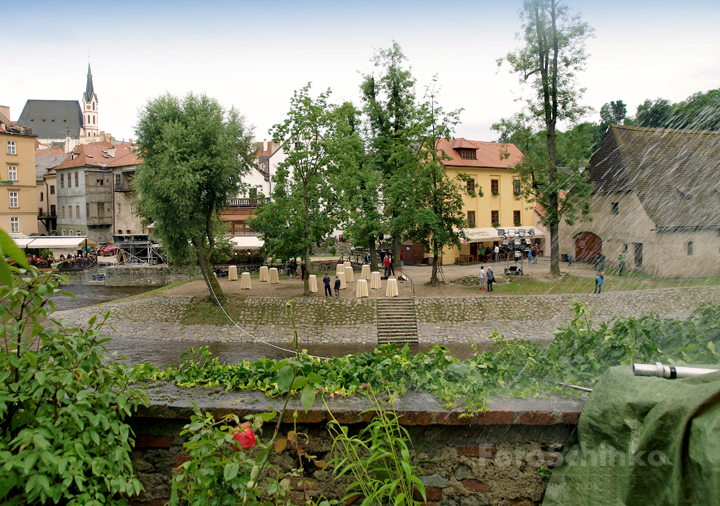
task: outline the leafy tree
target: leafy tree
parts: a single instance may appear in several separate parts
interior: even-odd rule
[[[469,176],[461,174],[456,178],[450,180],[445,169],[444,161],[450,159],[444,151],[436,149],[440,138],[449,139],[453,128],[459,121],[459,111],[445,113],[436,103],[435,89],[430,89],[426,100],[418,110],[418,124],[420,136],[417,143],[419,162],[410,174],[410,190],[406,195],[406,205],[402,208],[398,220],[410,239],[422,244],[425,251],[433,253],[432,273],[429,283],[432,287],[438,284],[438,261],[444,248],[448,246],[460,247],[460,238],[462,234],[455,231],[468,226],[464,215],[462,193]],[[475,190],[470,194],[475,197]]]
[[[164,248],[172,257],[181,258],[186,257],[190,248],[194,248],[196,258],[209,290],[222,305],[226,297],[213,273],[210,258],[216,246],[214,230],[221,210],[229,199],[234,198],[242,186],[241,178],[253,164],[257,148],[252,141],[251,132],[244,124],[244,118],[233,108],[227,112],[216,100],[203,95],[191,94],[181,99],[168,94],[149,101],[141,112],[137,128],[139,150],[143,160],[136,173],[133,186],[140,194],[138,209],[146,224],[154,223],[155,233]]]
[[[336,110],[336,123],[339,142],[335,146],[333,156],[338,162],[341,173],[338,178],[341,207],[344,213],[340,221],[345,224],[345,236],[352,238],[352,242],[368,247],[372,270],[377,270],[376,241],[385,229],[385,221],[383,213],[383,194],[379,190],[382,186],[382,174],[373,162],[373,157],[366,154],[361,134],[360,112],[351,103],[345,103]]]
[[[720,130],[720,89],[714,89],[705,93],[699,92],[692,95],[682,102],[674,104],[665,99],[647,100],[638,106],[634,124],[644,127],[671,128],[706,130]]]
[[[377,78],[374,74],[364,76],[361,86],[363,109],[365,116],[365,134],[369,167],[382,175],[382,187],[384,210],[389,220],[389,229],[393,237],[393,248],[395,252],[399,251],[401,235],[406,232],[404,222],[398,218],[407,205],[406,197],[412,190],[412,181],[407,175],[415,171],[419,162],[416,142],[418,137],[417,110],[415,91],[415,81],[409,69],[405,68],[406,58],[398,44],[394,41],[391,48],[377,51],[373,59],[374,66],[379,70]],[[397,253],[393,259],[394,264],[398,262]]]
[[[611,124],[623,124],[626,117],[627,111],[626,106],[622,100],[612,101],[603,105],[600,110],[601,124],[606,127]]]
[[[259,207],[251,224],[254,229],[262,233],[265,239],[272,241],[270,251],[275,255],[301,252],[306,265],[310,266],[311,246],[313,242],[319,243],[331,232],[337,223],[336,197],[330,180],[335,161],[331,155],[336,134],[334,130],[335,107],[328,103],[330,89],[313,99],[310,95],[310,83],[292,96],[289,112],[284,122],[273,127],[271,134],[275,139],[284,139],[283,150],[287,156],[278,166],[271,202]],[[305,276],[304,295],[310,295],[309,276]]]
[[[572,159],[566,170],[559,170],[556,130],[560,121],[577,121],[588,110],[578,102],[585,90],[577,87],[575,74],[584,69],[586,60],[585,41],[592,33],[592,29],[576,15],[571,15],[568,8],[557,0],[526,0],[521,11],[523,46],[498,61],[499,66],[506,60],[513,72],[518,74],[522,84],[529,83],[535,95],[527,101],[528,114],[521,114],[492,126],[505,138],[518,137],[534,146],[513,169],[521,181],[521,192],[528,201],[537,201],[546,209],[542,222],[550,230],[551,274],[560,274],[559,225],[563,217],[569,224],[578,217],[586,215],[590,212],[585,201],[591,190],[586,173],[579,170],[584,162]],[[544,145],[542,149],[533,142],[535,133],[540,133]]]

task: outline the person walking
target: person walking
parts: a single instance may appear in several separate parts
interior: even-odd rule
[[[528,250],[528,265],[532,264],[533,262],[533,250],[532,248]]]
[[[539,253],[539,249],[537,245],[533,248],[533,260],[534,264],[537,264],[537,260]]]
[[[567,255],[568,266],[571,266],[573,259],[572,260],[572,255],[570,254]]]
[[[404,267],[404,251],[401,251],[400,256],[401,267]]]
[[[600,294],[604,281],[602,272],[598,271],[595,278],[595,289],[593,293],[596,294]]]
[[[323,281],[324,285],[325,296],[332,296],[332,290],[330,285],[331,281],[331,279],[326,271],[324,279],[323,277]]]
[[[487,278],[486,277],[486,273],[483,266],[481,266],[479,273],[479,280],[480,290],[482,290],[486,289],[486,282]]]
[[[625,262],[626,254],[624,253],[619,255],[619,265],[618,276],[621,277],[625,267]]]
[[[338,298],[340,298],[339,297],[341,282],[338,275],[336,275],[336,277],[334,285],[335,297]]]
[[[486,272],[487,284],[487,290],[488,292],[492,292],[493,290],[492,286],[495,280],[494,275],[494,273],[491,267],[489,266]]]

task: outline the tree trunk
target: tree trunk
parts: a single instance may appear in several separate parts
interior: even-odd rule
[[[308,296],[311,294],[309,285],[310,261],[310,246],[307,242],[305,246],[304,256],[304,260],[305,270],[303,283],[304,289],[304,296]],[[301,267],[301,273],[302,271],[302,265]]]
[[[430,277],[429,285],[432,286],[436,286],[440,283],[439,282],[437,275],[438,269],[438,256],[436,252],[433,257],[432,270],[431,279]]]
[[[306,182],[303,183],[304,201],[304,237],[305,241],[304,254],[304,258],[306,269],[306,275],[309,271],[310,249],[309,239],[310,235],[309,214],[308,188]],[[303,296],[310,296],[309,281],[309,274],[304,277],[303,285],[304,289]]]
[[[374,272],[378,270],[377,258],[376,245],[376,239],[374,235],[370,235],[368,242],[368,247],[369,251],[370,259],[371,272]]]
[[[197,257],[201,272],[210,292],[210,301],[215,305],[224,305],[227,301],[226,297],[220,286],[218,281],[214,274],[210,265],[209,264],[209,256],[202,247],[196,246]]]
[[[393,233],[393,254],[392,258],[393,272],[397,269],[399,262],[398,258],[400,249],[400,237],[398,232]]]

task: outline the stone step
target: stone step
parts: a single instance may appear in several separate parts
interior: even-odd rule
[[[395,299],[384,299],[378,300],[377,307],[377,333],[378,343],[417,343],[418,341],[416,316],[414,299]]]

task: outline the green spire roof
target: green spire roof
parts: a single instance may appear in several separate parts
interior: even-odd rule
[[[86,90],[84,94],[84,98],[85,102],[91,102],[94,96],[96,101],[98,101],[94,89],[90,64],[88,64],[88,70],[87,79]]]

